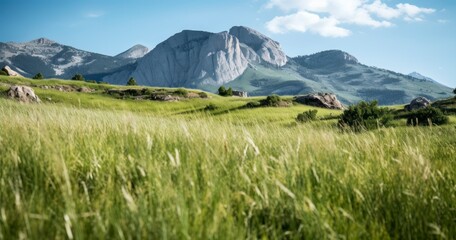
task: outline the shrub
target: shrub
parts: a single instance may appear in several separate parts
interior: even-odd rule
[[[94,80],[89,80],[87,81],[84,82],[91,83],[98,83]]]
[[[8,76],[7,72],[3,70],[0,70],[0,75],[7,76]]]
[[[229,96],[233,96],[233,91],[231,87],[226,91],[226,95]]]
[[[84,81],[85,80],[83,76],[84,75],[79,74],[75,74],[71,79],[72,80],[80,81]]]
[[[414,111],[410,113],[407,119],[407,124],[410,125],[415,126],[419,125],[423,126],[434,125],[441,125],[445,124],[449,122],[449,120],[448,116],[445,116],[441,110],[437,108],[431,107],[428,107]]]
[[[261,100],[261,105],[266,106],[279,106],[281,101],[282,101],[280,97],[280,96],[273,94],[275,95],[271,95],[266,98],[267,99]]]
[[[261,103],[259,102],[249,102],[244,106],[247,108],[254,108],[261,107]]]
[[[44,76],[40,73],[38,73],[32,78],[37,80],[44,79]]]
[[[175,89],[174,94],[175,94],[179,96],[186,97],[188,95],[188,91],[186,89],[180,88],[176,90]]]
[[[367,102],[362,101],[356,105],[351,106],[346,110],[343,113],[340,117],[339,122],[339,126],[342,128],[349,128],[355,131],[374,129],[383,126],[389,126],[392,119],[392,116],[387,108],[380,108],[377,101]]]
[[[204,109],[206,111],[212,111],[217,109],[218,107],[215,105],[211,103],[212,104],[207,105]]]
[[[227,89],[223,86],[221,86],[218,90],[218,94],[221,96],[231,96],[233,95],[233,91],[231,87],[228,89]]]
[[[296,120],[299,122],[308,122],[313,121],[317,119],[317,116],[318,110],[309,110],[307,111],[302,113],[297,116]]]
[[[220,86],[218,90],[218,94],[221,96],[226,96],[227,92],[226,94],[227,91],[225,87],[224,86]]]
[[[131,76],[126,85],[129,86],[137,86],[137,84],[136,80],[132,77]]]
[[[208,94],[205,92],[199,92],[198,94],[200,98],[208,98]]]

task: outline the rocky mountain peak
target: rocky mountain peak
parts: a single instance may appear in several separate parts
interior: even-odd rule
[[[42,45],[48,45],[56,43],[56,42],[46,38],[38,38],[40,39],[36,39],[29,42],[30,43]]]
[[[324,51],[310,55],[297,57],[293,59],[303,66],[310,68],[320,68],[324,67],[329,68],[341,67],[347,64],[359,64],[358,60],[353,56],[343,51],[339,50],[328,50]]]
[[[138,44],[136,45],[135,45],[129,49],[115,56],[115,57],[125,59],[137,59],[141,58],[149,52],[149,49],[142,45]]]
[[[158,86],[168,86],[172,87],[185,86],[198,86],[199,84],[220,85],[232,80],[243,74],[249,63],[242,53],[241,47],[238,39],[226,32],[216,33],[212,33],[200,31],[185,30],[169,38],[160,44],[143,58],[139,61],[138,66],[132,75],[140,82]]]
[[[247,46],[244,46],[250,48],[261,58],[261,60],[265,62],[279,67],[284,66],[287,62],[287,57],[281,48],[279,43],[269,38],[257,31],[253,29],[247,27],[241,26],[235,26],[230,29],[229,33],[234,36],[238,38],[240,42]]]

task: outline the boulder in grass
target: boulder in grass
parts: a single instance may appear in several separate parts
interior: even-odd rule
[[[412,111],[428,107],[431,103],[431,101],[424,97],[418,97],[414,99],[413,99],[410,104],[409,104],[405,106],[405,110],[410,111]]]
[[[37,103],[41,102],[40,98],[35,94],[33,89],[30,87],[26,86],[14,85],[15,86],[11,86],[7,93],[8,97],[14,99],[15,99],[21,102],[32,103]]]
[[[4,66],[1,70],[5,72],[7,72],[5,73],[9,76],[18,77],[24,77],[18,73],[10,68],[9,66]]]
[[[314,93],[310,94],[301,96],[295,96],[294,101],[302,104],[312,106],[330,109],[340,109],[340,110],[344,109],[344,107],[340,101],[337,98],[335,94],[327,93]]]

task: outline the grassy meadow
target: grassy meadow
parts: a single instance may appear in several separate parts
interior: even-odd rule
[[[0,77],[0,89],[2,93],[11,84],[33,85],[43,102],[39,104],[22,104],[0,95],[0,239],[456,239],[456,118],[452,118],[450,124],[439,127],[407,127],[399,120],[396,127],[358,133],[342,132],[336,127],[336,120],[296,123],[297,114],[313,108],[301,105],[284,108],[267,108],[245,109],[239,108],[253,99],[225,98],[213,95],[208,99],[194,99],[177,102],[162,102],[116,99],[100,92],[112,86],[69,81],[47,80],[36,81],[23,79]],[[67,93],[36,87],[40,85],[71,84],[88,86],[98,91],[91,93]],[[318,109],[318,116],[325,117],[339,115],[340,111]],[[218,107],[212,111],[203,110],[209,103]]]

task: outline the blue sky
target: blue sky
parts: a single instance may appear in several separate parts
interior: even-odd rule
[[[456,87],[456,15],[456,1],[452,0],[295,0],[166,0],[132,0],[128,1],[88,0],[69,1],[57,0],[0,0],[2,10],[3,27],[0,42],[23,42],[43,37],[81,49],[109,55],[115,55],[136,44],[142,44],[150,48],[165,40],[172,35],[185,29],[202,30],[214,32],[227,31],[231,26],[244,25],[255,29],[278,41],[289,56],[304,55],[330,49],[340,49],[348,52],[358,58],[364,64],[388,69],[407,74],[413,71],[417,71],[451,87]]]

